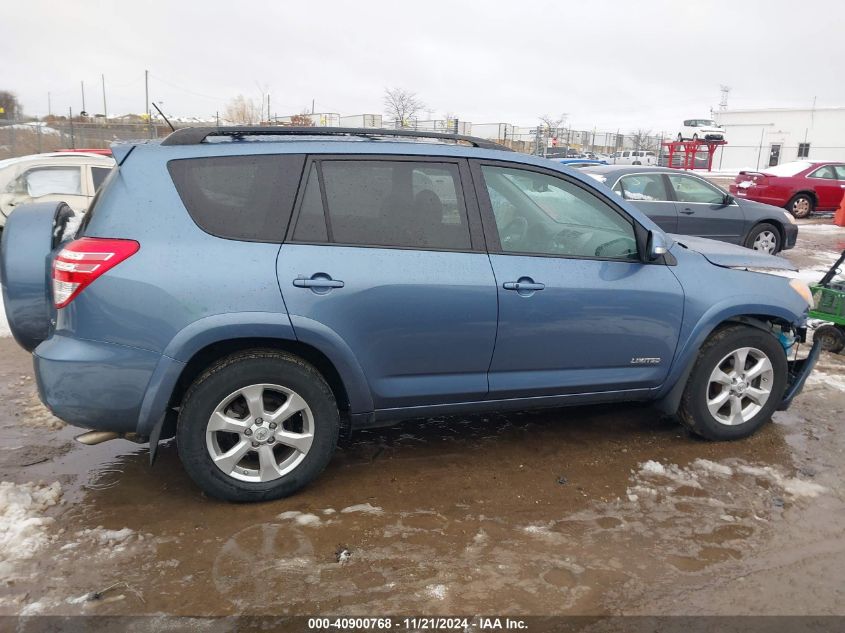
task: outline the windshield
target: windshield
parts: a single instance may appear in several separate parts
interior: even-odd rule
[[[793,176],[811,167],[813,163],[806,161],[795,161],[767,168],[763,171],[768,174],[785,177]]]

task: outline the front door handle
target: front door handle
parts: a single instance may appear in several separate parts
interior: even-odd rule
[[[679,212],[686,215],[691,215],[695,213],[695,211],[689,208],[686,208],[682,210]]]
[[[345,285],[343,281],[333,279],[328,275],[322,273],[318,273],[309,278],[299,277],[293,280],[293,286],[303,288],[309,288],[317,292],[325,292],[334,288],[341,288]]]
[[[507,290],[511,290],[515,291],[522,296],[529,296],[536,291],[544,290],[546,284],[540,283],[536,283],[531,277],[522,277],[515,282],[507,282],[503,283],[503,288]]]

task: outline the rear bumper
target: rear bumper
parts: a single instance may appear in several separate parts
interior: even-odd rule
[[[794,361],[789,361],[789,374],[787,390],[781,403],[777,409],[781,411],[788,409],[794,399],[802,390],[806,381],[813,369],[817,361],[821,351],[821,339],[814,341],[807,358]]]
[[[78,339],[60,335],[54,335],[37,347],[33,353],[35,373],[41,400],[56,416],[69,424],[90,429],[121,432],[135,432],[138,425],[139,415],[148,386],[162,355],[150,351],[109,343]]]

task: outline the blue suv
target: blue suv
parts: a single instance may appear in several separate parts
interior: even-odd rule
[[[607,402],[650,401],[704,438],[727,441],[753,433],[799,392],[819,353],[817,344],[803,361],[788,361],[788,352],[805,339],[805,321],[812,299],[805,283],[758,271],[791,267],[785,260],[720,242],[666,234],[645,215],[599,182],[552,161],[512,152],[488,141],[463,136],[391,130],[249,128],[182,128],[163,140],[113,146],[117,163],[81,223],[63,203],[21,206],[8,218],[0,252],[4,298],[14,336],[33,356],[40,396],[53,413],[68,423],[95,430],[79,437],[88,444],[119,436],[150,443],[151,460],[160,440],[174,436],[187,473],[208,494],[227,500],[268,500],[292,494],[317,476],[329,462],[342,431],[386,425],[405,418]]]

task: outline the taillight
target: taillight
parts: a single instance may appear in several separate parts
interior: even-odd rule
[[[53,263],[52,275],[54,304],[56,308],[65,307],[86,287],[101,275],[137,252],[141,246],[133,240],[97,238],[82,238],[69,243],[60,251]]]

